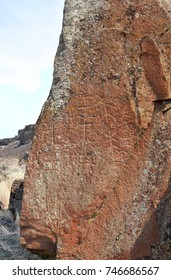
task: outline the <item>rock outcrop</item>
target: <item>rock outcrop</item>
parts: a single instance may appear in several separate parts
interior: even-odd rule
[[[17,141],[19,141],[18,145],[24,145],[28,143],[33,140],[34,134],[34,127],[36,127],[32,124],[28,125],[27,125],[22,129],[21,129],[18,131],[18,135],[14,136],[16,137],[8,138],[0,139],[0,146],[6,146]]]
[[[21,244],[32,251],[44,254],[55,255],[57,259],[120,259],[163,258],[163,248],[170,246],[170,213],[171,133],[171,83],[170,78],[171,56],[170,44],[171,40],[171,2],[166,0],[138,0],[134,1],[106,0],[93,1],[89,0],[66,0],[65,4],[63,28],[55,61],[53,83],[48,99],[44,105],[36,126],[35,135],[25,174],[25,185],[21,219]]]
[[[31,140],[32,142],[32,140],[34,136],[34,125],[32,124],[28,125],[26,125],[25,128],[18,131],[18,140],[20,141],[20,145],[23,145],[28,144]]]
[[[15,141],[17,141],[17,136],[13,138],[8,138],[0,139],[0,146],[6,146],[14,142]]]
[[[27,125],[24,129],[20,130],[19,129],[18,135],[12,138],[9,138],[0,140],[0,200],[6,209],[7,207],[8,209],[9,200],[11,189],[11,187],[13,183],[16,179],[24,179],[25,167],[28,156],[28,153],[30,149],[34,133],[34,125]]]
[[[16,212],[20,214],[21,210],[22,201],[23,195],[24,184],[23,180],[19,179],[21,180],[15,180],[12,185],[11,190],[9,202],[9,204],[8,208],[15,211]]]

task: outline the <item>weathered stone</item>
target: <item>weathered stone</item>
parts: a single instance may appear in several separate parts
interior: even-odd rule
[[[15,180],[12,185],[11,190],[9,202],[9,207],[7,208],[11,209],[15,209],[13,210],[17,212],[20,214],[22,201],[23,195],[23,189],[24,187],[23,180]]]
[[[32,141],[34,134],[34,125],[32,124],[30,125],[26,125],[25,128],[18,131],[18,140],[20,141],[20,145],[24,145],[30,142],[31,141]]]
[[[17,140],[17,136],[13,138],[8,138],[0,139],[0,146],[6,146],[13,142]]]
[[[160,203],[168,191],[169,182],[171,163],[170,155],[171,143],[171,88],[170,77],[171,55],[170,47],[171,37],[171,18],[170,14],[171,6],[170,1],[150,0],[125,1],[113,0],[86,1],[82,0],[66,0],[63,28],[59,46],[55,60],[53,84],[48,98],[37,121],[35,136],[29,157],[25,177],[25,187],[21,219],[21,242],[26,248],[41,253],[55,254],[57,259],[135,259],[152,257],[153,252],[152,248],[162,245]],[[167,221],[163,227],[167,228]]]

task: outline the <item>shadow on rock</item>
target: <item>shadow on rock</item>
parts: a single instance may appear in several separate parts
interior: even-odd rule
[[[131,259],[139,259],[170,260],[171,258],[171,176],[168,183],[168,188],[165,194],[160,201],[156,209],[151,216],[149,220],[145,225],[140,235],[136,241],[132,249],[131,254]]]

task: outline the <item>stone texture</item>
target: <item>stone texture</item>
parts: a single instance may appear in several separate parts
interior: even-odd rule
[[[32,140],[34,136],[34,125],[32,124],[28,125],[26,125],[25,128],[18,131],[18,137],[17,137],[20,142],[20,145],[24,145],[30,143],[28,142],[32,141]]]
[[[0,209],[0,260],[37,260],[41,258],[37,256],[32,254],[27,250],[21,247],[20,243],[19,242],[20,231],[19,224],[19,217],[15,215],[9,210],[4,210]]]
[[[168,247],[170,232],[168,228],[170,224],[170,216],[165,213],[170,206],[169,198],[170,192],[169,188],[171,161],[170,157],[171,139],[171,88],[170,77],[171,55],[170,47],[171,37],[171,6],[170,1],[152,0],[137,0],[133,1],[107,0],[92,1],[76,0],[66,0],[65,4],[63,28],[57,53],[55,58],[53,83],[48,99],[44,105],[36,126],[35,135],[25,174],[25,187],[21,218],[21,244],[34,252],[56,256],[57,259],[125,259],[160,258],[162,253],[166,252],[162,246]]]
[[[24,187],[23,180],[15,180],[12,185],[11,190],[9,202],[9,204],[8,208],[15,211],[16,212],[20,214],[21,210],[21,207],[23,195],[23,189]]]

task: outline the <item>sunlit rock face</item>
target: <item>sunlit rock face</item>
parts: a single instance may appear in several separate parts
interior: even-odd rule
[[[51,255],[59,259],[122,259],[161,258],[163,253],[162,244],[166,244],[165,234],[169,221],[168,213],[169,203],[169,182],[171,167],[170,155],[171,141],[171,84],[170,79],[171,51],[170,47],[171,37],[170,1],[144,0],[130,1],[110,0],[88,1],[80,0],[66,0],[65,5],[63,27],[59,45],[54,64],[54,73],[52,87],[48,98],[44,105],[36,126],[34,139],[26,170],[24,186],[24,195],[21,218],[21,244],[34,252]]]

